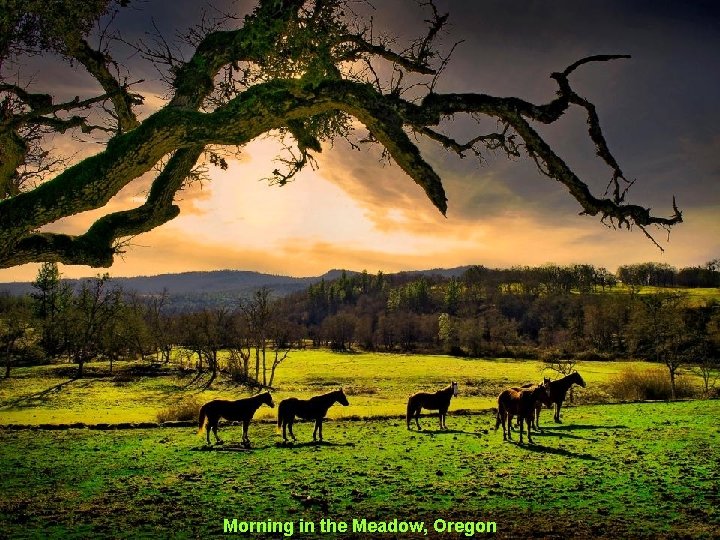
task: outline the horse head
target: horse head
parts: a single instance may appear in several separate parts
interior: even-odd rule
[[[573,382],[583,387],[587,387],[585,382],[577,371],[574,371],[572,375],[573,377]]]
[[[458,395],[458,383],[454,381],[452,381],[451,384],[453,395],[453,397],[457,397]]]
[[[344,406],[348,406],[350,404],[349,403],[346,397],[342,388],[340,388],[336,393],[336,401],[338,402]]]
[[[271,395],[269,391],[264,393],[263,393],[261,397],[261,403],[263,403],[267,405],[272,408],[275,406]]]

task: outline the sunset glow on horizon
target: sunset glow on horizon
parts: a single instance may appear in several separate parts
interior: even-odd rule
[[[560,184],[540,174],[527,156],[514,160],[490,151],[483,162],[471,157],[463,159],[426,140],[417,140],[423,155],[443,179],[448,199],[447,218],[434,208],[424,193],[395,163],[382,163],[377,145],[361,145],[358,151],[342,140],[324,144],[315,169],[308,167],[285,187],[271,186],[265,180],[278,165],[273,160],[284,151],[276,139],[267,136],[242,147],[239,159],[230,159],[227,171],[209,166],[210,181],[179,193],[180,216],[155,230],[132,239],[109,270],[60,265],[63,277],[74,278],[108,272],[112,276],[150,275],[198,270],[238,269],[295,276],[317,276],[333,268],[390,272],[479,264],[496,268],[527,265],[588,263],[614,272],[619,265],[655,261],[679,267],[697,266],[720,256],[720,143],[718,111],[713,101],[720,75],[710,71],[720,40],[700,18],[684,18],[672,11],[633,8],[620,1],[589,9],[571,8],[539,22],[537,12],[519,13],[498,0],[485,12],[475,6],[446,3],[453,25],[446,43],[464,39],[443,78],[442,91],[469,91],[518,96],[542,104],[553,98],[556,88],[548,75],[589,54],[628,53],[633,59],[585,66],[574,77],[580,92],[596,104],[609,145],[630,179],[638,179],[629,193],[630,202],[643,202],[659,215],[671,215],[674,195],[685,220],[668,237],[663,229],[650,230],[663,252],[639,230],[612,230],[595,217],[577,215],[581,208]],[[573,111],[542,133],[600,197],[611,173],[596,160],[583,115]],[[134,207],[144,202],[149,177],[129,184],[101,210],[75,215],[46,228],[73,234],[83,232],[101,213]],[[158,81],[149,81],[140,91],[145,97],[143,119],[164,104]],[[0,282],[34,280],[39,264],[0,270]],[[58,138],[54,145],[65,153],[97,151],[97,145]],[[460,138],[472,135],[473,124],[457,123]],[[168,14],[163,24],[179,26],[180,14]],[[387,26],[398,25],[388,5]],[[680,62],[682,58],[693,58],[697,65]],[[66,89],[70,96],[81,92],[75,87]]]

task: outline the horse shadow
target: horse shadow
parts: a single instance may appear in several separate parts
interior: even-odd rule
[[[566,438],[584,440],[594,441],[598,439],[588,439],[588,438],[570,433],[560,433],[556,432],[551,428],[544,427],[541,431],[532,433],[534,438],[538,436],[542,437],[547,436],[561,437]]]
[[[628,429],[628,427],[624,425],[604,425],[582,424],[555,424],[550,427],[543,427],[543,429],[547,429],[551,431],[565,431],[584,430],[607,429]]]
[[[213,451],[228,452],[250,452],[267,447],[250,446],[239,443],[230,443],[232,444],[211,445],[203,444],[203,445],[191,448],[192,451],[207,452]]]
[[[568,450],[535,444],[525,444],[521,445],[518,443],[514,443],[520,448],[533,452],[548,454],[559,455],[559,456],[575,458],[592,461],[598,461],[598,458],[590,454],[572,452]]]
[[[441,429],[439,428],[433,429],[424,428],[420,430],[412,430],[413,433],[429,435],[455,435],[460,434],[476,436],[480,437],[482,433],[455,429]]]
[[[290,441],[278,441],[274,446],[278,448],[295,448],[318,447],[355,447],[357,443],[349,442],[342,443],[326,441],[308,441],[304,442]]]

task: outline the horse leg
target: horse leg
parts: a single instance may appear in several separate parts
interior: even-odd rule
[[[556,404],[556,408],[555,415],[554,419],[556,423],[562,423],[560,419],[560,411],[562,403],[562,401],[558,401]]]
[[[282,424],[282,432],[283,442],[287,442],[287,435],[286,437],[287,429],[287,424],[283,419]]]
[[[540,413],[542,409],[542,405],[543,404],[539,403],[536,405],[535,414],[535,426],[537,430],[537,431],[541,431],[540,424],[539,426],[539,421]]]
[[[317,440],[317,433],[319,426],[319,420],[316,420],[315,423],[313,433],[313,441],[316,442]]]
[[[418,430],[422,430],[422,429],[419,423],[419,417],[421,412],[421,408],[417,408],[414,412],[414,416],[416,421],[417,428]]]
[[[249,446],[250,445],[250,441],[248,435],[249,423],[251,422],[248,420],[243,420],[243,424],[242,429],[243,429],[242,442]]]
[[[318,421],[319,431],[319,440],[321,443],[323,439],[322,430],[322,426],[323,420],[321,417]]]
[[[534,444],[534,443],[531,436],[531,429],[532,413],[531,411],[531,416],[526,419],[527,425],[527,430],[528,440],[529,444]]]
[[[519,420],[520,444],[523,444],[523,430],[524,426],[523,424],[525,419],[521,414],[519,417]],[[529,425],[528,427],[528,434],[529,432]],[[528,436],[529,438],[529,433]]]
[[[295,440],[296,442],[296,438],[294,435],[293,431],[293,427],[294,419],[289,421],[288,420],[287,424],[290,435],[294,442]]]
[[[219,418],[215,420],[214,421],[212,425],[212,430],[214,435],[216,439],[216,444],[220,445],[224,443],[223,442],[219,437],[217,432],[218,428],[218,424]],[[209,442],[209,432],[208,434],[208,444]]]

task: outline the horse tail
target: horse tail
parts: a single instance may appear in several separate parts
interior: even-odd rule
[[[277,425],[276,432],[280,434],[283,421],[284,403],[283,404],[282,400],[278,406],[278,411]]]
[[[200,409],[199,415],[198,426],[198,435],[201,435],[205,426],[207,419],[207,417],[205,409],[206,405],[203,405]]]
[[[409,428],[412,416],[413,416],[413,396],[411,395],[408,400],[406,415],[406,423],[408,427]]]
[[[502,401],[498,400],[498,407],[496,417],[496,421],[495,432],[499,428],[502,423],[502,411],[503,407],[501,402]]]

